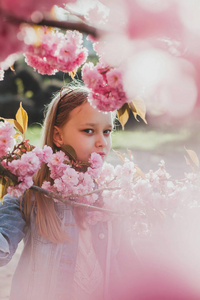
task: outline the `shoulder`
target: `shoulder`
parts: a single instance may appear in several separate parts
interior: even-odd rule
[[[3,200],[1,204],[0,203],[0,208],[5,207],[20,207],[21,199],[10,195],[11,194],[6,194],[3,198]]]
[[[3,198],[3,200],[1,204],[0,205],[0,215],[1,217],[6,215],[13,216],[13,218],[14,220],[14,217],[19,218],[23,217],[24,219],[24,200],[22,196],[22,198],[18,198],[10,195],[11,194],[6,194]]]
[[[5,215],[13,216],[13,218],[16,217],[16,218],[23,217],[23,199],[11,196],[10,194],[6,194],[3,199],[2,203],[0,205],[0,217],[7,216]]]

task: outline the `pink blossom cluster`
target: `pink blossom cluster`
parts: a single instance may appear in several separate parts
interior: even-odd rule
[[[123,88],[122,76],[122,72],[120,68],[112,68],[104,65],[100,61],[96,66],[91,62],[85,64],[82,68],[82,78],[85,84],[91,91],[89,98],[89,100],[95,108],[96,107],[102,111],[113,111],[122,107],[124,103],[129,102],[125,92]]]
[[[0,157],[7,155],[7,153],[11,151],[13,148],[15,144],[15,138],[14,140],[15,131],[14,127],[8,122],[6,121],[4,122],[0,122]]]
[[[85,195],[94,190],[96,185],[95,180],[97,178],[102,166],[102,159],[100,155],[96,153],[92,153],[91,157],[89,161],[90,165],[86,172],[77,171],[72,167],[68,158],[63,151],[58,151],[52,155],[51,159],[48,164],[50,171],[50,176],[54,181],[52,185],[49,181],[45,181],[42,186],[44,188],[53,192],[65,195],[83,195],[76,200],[79,202],[89,204],[94,204],[98,198],[97,194],[93,193],[90,195]]]
[[[88,53],[87,49],[82,45],[83,41],[82,34],[77,31],[67,31],[66,34],[53,30],[50,30],[45,28],[41,28],[40,35],[40,40],[39,45],[29,45],[27,50],[25,53],[25,59],[28,65],[29,65],[42,74],[52,75],[59,71],[66,72],[72,72],[82,65],[86,61]]]
[[[45,145],[43,149],[37,148],[33,148],[35,149],[22,155],[20,159],[15,159],[10,162],[8,162],[6,166],[4,163],[4,165],[10,172],[18,177],[18,182],[20,183],[15,186],[9,186],[7,190],[7,192],[14,196],[18,197],[22,195],[25,190],[30,188],[33,184],[33,180],[32,178],[35,173],[40,169],[42,163],[46,163],[50,160],[52,155],[52,151],[51,147],[46,146]]]
[[[166,171],[164,161],[160,162],[158,170],[154,171],[151,170],[146,174],[141,175],[137,167],[132,161],[127,160],[123,165],[118,165],[115,167],[108,163],[104,163],[102,170],[97,179],[98,188],[102,188],[103,208],[116,212],[119,215],[126,217],[129,224],[128,226],[132,233],[132,236],[145,236],[151,234],[151,226],[156,223],[160,224],[165,221],[177,217],[181,217],[181,212],[184,208],[188,209],[198,207],[200,203],[200,189],[199,187],[200,179],[198,174],[186,174],[184,180],[172,180],[170,174]],[[88,212],[88,221],[90,224],[94,224],[99,221],[105,220],[113,216],[111,215],[100,212]]]
[[[32,176],[40,169],[42,163],[48,164],[50,172],[50,176],[53,181],[45,181],[42,186],[44,188],[55,193],[61,194],[69,198],[74,201],[99,207],[114,212],[114,214],[106,213],[98,210],[94,211],[87,210],[87,221],[91,224],[118,216],[125,216],[129,222],[129,227],[131,231],[137,235],[148,235],[151,231],[152,224],[156,222],[163,222],[164,218],[173,218],[176,216],[180,217],[182,212],[185,208],[190,209],[199,207],[200,203],[200,177],[198,173],[189,173],[181,180],[172,180],[170,174],[166,171],[164,161],[160,162],[158,170],[154,171],[151,170],[145,174],[141,172],[132,160],[125,158],[123,164],[115,166],[108,163],[103,163],[101,156],[96,153],[92,153],[89,162],[89,167],[83,172],[76,169],[74,164],[70,161],[68,156],[62,151],[53,153],[51,148],[46,146],[42,149],[36,147],[33,149],[24,143],[24,153],[21,148],[16,146],[13,137],[15,131],[12,125],[6,121],[0,123],[0,157],[2,157],[2,163],[10,172],[18,177],[18,184],[14,186],[9,186],[7,192],[18,197],[33,184]],[[21,150],[19,155],[16,153],[20,148]],[[6,160],[4,157],[13,158]]]
[[[9,12],[9,13],[19,17],[26,17],[26,18],[30,16],[35,12],[47,12],[51,10],[51,9],[54,5],[63,6],[63,1],[61,0],[34,0],[36,1],[28,0],[24,1],[18,0],[1,0],[0,6],[1,5],[2,10]],[[69,3],[76,2],[76,0],[66,0],[65,2]]]

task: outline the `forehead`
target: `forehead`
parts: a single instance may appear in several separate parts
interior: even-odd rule
[[[111,113],[106,113],[99,111],[91,106],[89,102],[85,102],[71,111],[70,113],[70,117],[69,122],[72,122],[78,124],[90,123],[108,125],[112,125],[112,117]]]

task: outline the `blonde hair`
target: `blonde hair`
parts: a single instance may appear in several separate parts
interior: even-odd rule
[[[57,93],[51,102],[47,107],[46,114],[43,125],[43,135],[42,133],[43,146],[45,145],[50,146],[53,150],[54,153],[58,150],[57,146],[53,143],[53,136],[54,126],[61,127],[69,120],[71,111],[82,104],[88,101],[88,90],[83,86],[69,86],[61,89],[61,91]],[[30,222],[30,216],[32,211],[36,206],[36,223],[39,234],[54,243],[64,242],[65,241],[70,240],[65,233],[61,227],[61,223],[55,210],[54,203],[53,199],[47,197],[40,193],[34,192],[30,190],[25,194],[24,211],[26,220]],[[34,184],[40,187],[45,180],[51,181],[49,169],[47,165],[43,164],[39,171],[35,174],[34,179]],[[81,218],[81,211],[77,210],[75,214],[76,215],[76,219],[78,222],[78,214]],[[34,206],[31,200],[34,198]]]

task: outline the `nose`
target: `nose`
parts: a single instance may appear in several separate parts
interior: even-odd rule
[[[106,136],[105,138],[103,134],[98,134],[97,138],[96,136],[95,146],[98,148],[102,148],[102,150],[105,146],[106,148],[107,143]]]

